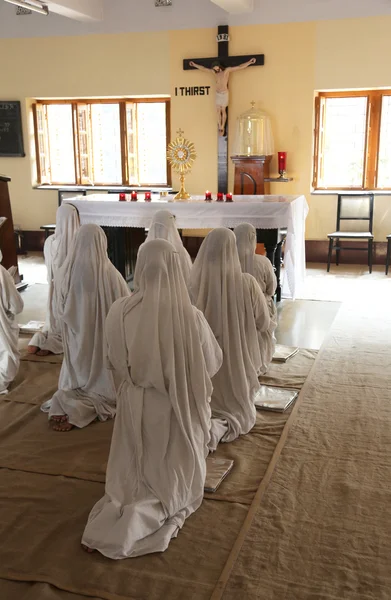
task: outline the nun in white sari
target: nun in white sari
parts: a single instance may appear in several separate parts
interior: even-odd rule
[[[147,242],[157,239],[163,239],[169,241],[174,246],[178,253],[183,275],[187,286],[189,283],[190,273],[192,266],[192,261],[190,255],[184,247],[176,226],[175,220],[175,216],[167,210],[163,209],[156,212],[153,218],[146,240]]]
[[[20,356],[18,348],[18,342],[19,328],[15,320],[15,316],[23,311],[23,301],[15,286],[12,275],[4,267],[0,265],[0,394],[7,393],[8,386],[13,381],[17,374],[20,362]],[[0,262],[2,257],[0,250]]]
[[[49,419],[55,421],[54,429],[61,431],[68,431],[74,426],[81,428],[86,426],[97,418],[102,421],[115,416],[115,391],[112,373],[104,366],[105,346],[103,330],[107,315],[114,301],[130,294],[126,282],[109,260],[107,254],[107,239],[102,229],[96,225],[82,225],[74,239],[73,244],[64,263],[55,276],[55,286],[58,315],[61,321],[64,358],[59,380],[59,388],[50,401],[41,407],[46,411],[49,407]]]
[[[269,328],[265,331],[259,331],[258,335],[262,360],[262,373],[266,372],[272,360],[275,350],[276,340],[274,334],[277,324],[277,312],[274,300],[274,296],[277,286],[277,282],[273,267],[269,259],[265,256],[255,254],[256,246],[256,230],[251,224],[243,223],[236,227],[234,231],[235,233],[240,263],[243,273],[248,273],[254,276],[261,288],[266,300],[268,306],[270,321]]]
[[[106,323],[109,363],[122,381],[117,394],[117,412],[107,470],[105,496],[92,508],[82,540],[83,548],[91,551],[95,549],[111,559],[122,559],[166,550],[171,539],[176,537],[186,518],[200,506],[203,498],[211,420],[210,399],[212,391],[211,376],[215,374],[222,362],[222,353],[204,317],[191,303],[181,270],[178,253],[171,244],[163,240],[154,240],[140,247],[135,275],[137,290],[131,297],[117,301],[110,310]]]
[[[49,292],[47,310],[45,324],[43,331],[34,335],[29,344],[28,349],[30,353],[42,356],[46,355],[50,352],[54,354],[63,354],[63,347],[61,335],[61,326],[58,314],[56,302],[56,295],[54,291],[54,279],[55,275],[64,262],[74,237],[80,226],[79,216],[77,210],[73,205],[66,203],[58,208],[56,216],[56,229],[55,234],[48,237],[44,246],[44,255],[49,286]]]
[[[269,328],[269,315],[265,299],[255,279],[250,274],[242,274],[236,246],[236,239],[233,232],[224,228],[217,228],[208,234],[201,247],[192,269],[190,291],[193,302],[204,314],[223,352],[224,359],[222,367],[213,379],[212,410],[214,416],[226,421],[226,432],[221,441],[230,442],[240,435],[248,433],[255,424],[256,414],[253,398],[259,389],[258,374],[262,365],[257,334],[257,329],[265,331]]]

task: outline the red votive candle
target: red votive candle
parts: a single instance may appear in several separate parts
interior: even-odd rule
[[[131,193],[131,201],[137,201],[138,199],[138,197],[137,192],[133,191]]]
[[[151,192],[146,192],[145,195],[145,201],[150,202],[151,200]]]
[[[286,171],[286,162],[287,152],[278,152],[278,167],[279,173]]]
[[[210,191],[206,191],[205,194],[205,201],[211,201],[212,199],[212,193]]]
[[[120,193],[119,196],[119,200],[122,201],[126,201],[126,194],[124,193]]]
[[[227,193],[226,196],[226,202],[233,202],[233,197],[232,193]]]
[[[224,194],[220,192],[218,192],[217,195],[217,201],[222,202],[224,199]]]

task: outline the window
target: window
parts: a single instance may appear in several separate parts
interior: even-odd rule
[[[391,189],[391,90],[372,90],[372,91],[321,93],[315,98],[315,130],[313,184],[314,189],[362,190],[373,189]]]
[[[130,100],[105,100],[70,100],[38,101],[33,106],[37,167],[37,184],[68,185],[126,185],[161,186],[170,184],[169,170],[166,155],[169,132],[169,99]]]

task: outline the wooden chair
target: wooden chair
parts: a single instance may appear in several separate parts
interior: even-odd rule
[[[391,235],[388,235],[387,238],[387,246],[386,263],[386,267],[385,272],[387,276],[388,274],[391,257]]]
[[[329,245],[327,271],[329,273],[333,249],[336,249],[336,265],[339,265],[340,259],[340,250],[346,250],[367,251],[368,255],[368,260],[369,272],[372,273],[373,235],[373,221],[374,195],[370,193],[364,194],[342,194],[338,195],[336,232],[328,234]],[[340,245],[340,240],[350,240],[367,241],[367,247],[353,247]],[[357,222],[367,222],[368,228],[362,231],[357,230]]]

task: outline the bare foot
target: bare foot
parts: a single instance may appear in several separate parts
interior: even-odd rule
[[[27,352],[30,354],[35,354],[40,350],[39,347],[29,345],[27,348]]]
[[[95,550],[83,544],[81,544],[83,550],[87,552],[87,553],[91,553],[95,552]]]
[[[51,421],[62,422],[64,422],[68,420],[68,417],[65,415],[55,415],[50,418]]]
[[[68,432],[74,428],[74,425],[70,424],[67,416],[65,416],[59,420],[55,419],[51,419],[54,421],[52,429],[55,431],[64,432]]]
[[[53,353],[48,350],[44,350],[42,349],[37,352],[36,353],[37,356],[42,356],[40,357],[48,356],[48,355]]]

